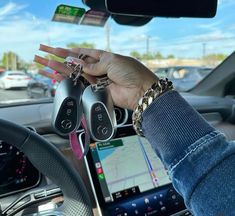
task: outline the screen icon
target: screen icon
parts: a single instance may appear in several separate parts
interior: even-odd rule
[[[95,167],[98,169],[99,168],[101,168],[101,164],[102,163],[99,162],[95,163]]]
[[[102,168],[97,168],[97,172],[98,174],[102,174],[103,172]]]
[[[102,173],[100,174],[98,174],[99,181],[100,180],[104,180],[105,178],[104,174]]]

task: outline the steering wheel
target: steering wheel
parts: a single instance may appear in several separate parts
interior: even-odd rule
[[[8,121],[0,119],[0,140],[13,145],[24,153],[35,167],[43,174],[52,180],[57,186],[61,188],[64,196],[64,201],[63,205],[59,207],[56,211],[55,215],[59,215],[72,216],[92,216],[92,206],[86,189],[81,178],[77,172],[69,163],[58,149],[53,145],[47,141],[42,137],[33,131]]]

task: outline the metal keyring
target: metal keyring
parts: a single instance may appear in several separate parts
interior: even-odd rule
[[[80,54],[77,58],[70,56],[69,56],[66,58],[64,63],[68,69],[69,68],[71,71],[71,72],[69,76],[69,78],[73,79],[74,83],[75,86],[77,83],[78,78],[80,77],[83,72],[83,67],[81,63],[76,61],[76,60],[80,59],[84,61],[88,56],[83,54]]]

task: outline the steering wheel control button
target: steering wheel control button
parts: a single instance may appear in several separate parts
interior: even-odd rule
[[[139,215],[139,211],[136,209],[134,212],[135,215]]]
[[[70,129],[72,126],[72,121],[68,119],[64,119],[66,120],[62,120],[61,125],[62,128],[66,130]]]
[[[111,215],[116,216],[128,216],[128,214],[126,210],[124,208],[120,207],[116,207],[114,210],[113,214]]]
[[[148,198],[145,198],[144,202],[146,203],[144,204],[149,204],[149,202],[150,202]]]
[[[161,212],[166,212],[166,210],[167,210],[165,206],[162,206],[161,208]]]

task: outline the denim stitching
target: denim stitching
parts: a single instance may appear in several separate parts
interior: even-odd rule
[[[178,165],[184,160],[193,152],[194,152],[200,147],[204,144],[208,142],[208,143],[215,138],[221,135],[224,135],[220,132],[218,132],[214,131],[210,133],[201,138],[194,143],[190,145],[187,149],[188,152],[179,160],[175,163],[170,164],[169,167],[169,174],[171,174]],[[190,150],[191,147],[196,144],[197,143],[198,143],[194,148]],[[206,137],[211,136],[208,138]]]

